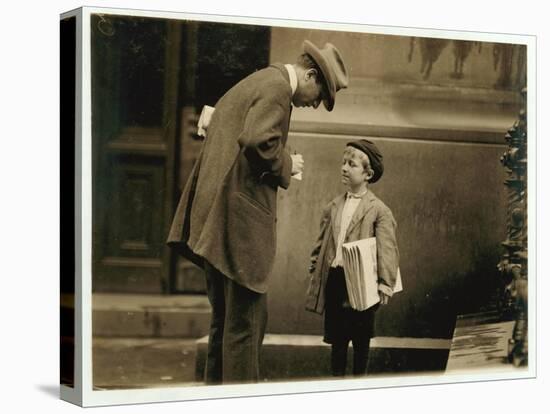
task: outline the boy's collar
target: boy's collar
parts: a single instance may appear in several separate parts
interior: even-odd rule
[[[362,198],[367,194],[368,190],[368,188],[363,191],[358,193],[354,193],[350,191],[347,191],[346,195],[346,199],[351,198],[361,199]]]

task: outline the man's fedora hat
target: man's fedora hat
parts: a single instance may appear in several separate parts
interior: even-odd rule
[[[340,53],[336,47],[330,43],[326,43],[323,49],[317,48],[312,42],[305,40],[303,44],[303,48],[304,52],[310,55],[320,68],[324,77],[327,95],[323,101],[324,105],[328,111],[332,111],[335,101],[336,92],[348,86],[348,75],[347,70]]]

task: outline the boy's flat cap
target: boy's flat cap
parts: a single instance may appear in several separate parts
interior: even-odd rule
[[[370,183],[374,183],[380,179],[384,171],[383,161],[383,157],[380,151],[376,145],[372,142],[368,140],[364,139],[353,141],[347,143],[347,146],[350,146],[359,150],[366,154],[369,158],[374,173],[373,177],[369,181]]]

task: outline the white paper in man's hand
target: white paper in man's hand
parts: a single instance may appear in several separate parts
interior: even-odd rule
[[[302,180],[302,174],[304,165],[304,161],[302,156],[301,154],[293,153],[295,154],[291,154],[292,166],[292,172],[291,177],[297,180]]]
[[[197,126],[198,130],[197,131],[197,135],[204,137],[206,137],[206,132],[210,123],[211,119],[212,116],[215,110],[215,108],[207,105],[205,105],[202,110],[198,122]]]

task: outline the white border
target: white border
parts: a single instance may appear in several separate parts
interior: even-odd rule
[[[539,269],[537,265],[538,241],[537,237],[539,220],[537,214],[537,182],[539,178],[537,174],[537,139],[538,135],[537,124],[537,112],[538,108],[536,104],[538,93],[536,52],[537,48],[537,39],[533,37],[527,47],[527,117],[528,139],[527,155],[528,163],[528,241],[528,320],[529,362],[530,368],[534,369],[534,376],[537,376],[538,357],[537,340],[538,325],[537,320],[537,298]]]
[[[444,374],[424,375],[420,374],[410,375],[400,375],[393,377],[377,378],[373,377],[359,380],[320,380],[289,382],[189,387],[156,388],[129,390],[89,391],[84,390],[83,407],[113,405],[200,400],[206,400],[214,398],[229,398],[274,395],[283,395],[316,392],[355,390],[382,388],[391,388],[408,386],[450,384],[535,378],[530,370],[510,367],[506,372],[487,370],[478,373]]]
[[[78,213],[83,207],[82,191],[85,186],[81,179],[81,169],[82,161],[88,155],[83,153],[82,138],[82,121],[85,117],[82,107],[82,81],[84,77],[82,72],[83,68],[82,31],[82,8],[62,14],[60,19],[75,18],[75,48],[75,109],[75,129],[74,133],[75,145],[75,172],[75,189],[74,197],[75,215],[74,219],[75,237],[75,273],[74,312],[74,362],[73,387],[60,385],[60,394],[63,399],[78,405],[82,405],[82,353],[83,347],[81,318],[83,306],[82,297],[82,283],[83,279],[82,270],[82,236],[83,224]]]
[[[94,13],[165,18],[180,20],[194,20],[269,25],[273,26],[348,31],[406,36],[418,36],[522,44],[527,46],[528,76],[529,85],[528,96],[528,108],[536,108],[536,62],[535,57],[536,37],[527,35],[501,34],[380,26],[257,18],[123,9],[84,7],[82,11],[82,97],[82,112],[76,116],[82,116],[82,222],[82,271],[81,290],[76,292],[75,310],[78,317],[78,297],[82,299],[81,308],[82,347],[76,347],[78,338],[75,338],[75,358],[80,349],[82,353],[82,406],[92,406],[222,398],[360,389],[414,385],[442,384],[510,379],[532,378],[536,376],[537,355],[536,344],[536,290],[536,226],[536,207],[535,203],[536,179],[530,179],[528,183],[530,224],[529,231],[529,327],[529,367],[525,369],[514,369],[504,372],[473,371],[467,374],[401,375],[397,377],[375,378],[363,380],[292,382],[246,385],[234,385],[128,390],[96,391],[92,390],[92,350],[91,275],[92,239],[91,207],[92,203],[91,140],[91,116],[90,15]],[[536,177],[536,110],[528,110],[529,138],[528,153],[529,163],[529,177]],[[75,387],[79,391],[76,368],[80,362],[75,359]]]
[[[107,8],[83,7],[84,14],[104,13],[114,15],[131,16],[152,17],[179,20],[184,20],[233,23],[274,26],[307,29],[320,29],[338,31],[380,34],[389,34],[403,36],[417,36],[463,40],[523,44],[530,44],[528,39],[536,37],[531,35],[521,35],[505,33],[490,33],[467,31],[458,31],[438,29],[428,29],[404,27],[360,24],[335,23],[297,20],[261,18],[257,17],[247,17],[193,13],[138,10],[119,8]]]
[[[81,166],[82,192],[82,214],[81,218],[82,226],[82,283],[81,287],[82,309],[82,316],[81,320],[82,328],[82,401],[85,406],[89,391],[93,389],[92,366],[92,204],[92,137],[91,120],[92,116],[91,107],[91,50],[90,13],[84,8],[82,12],[82,83],[82,162]]]

